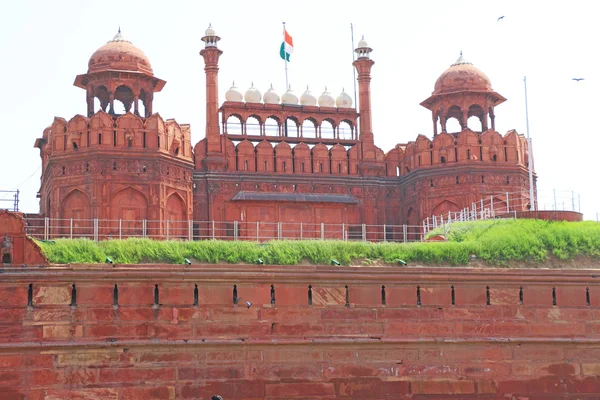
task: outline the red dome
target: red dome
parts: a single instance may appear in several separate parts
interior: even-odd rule
[[[149,60],[142,51],[123,38],[119,29],[118,34],[108,43],[98,49],[91,57],[88,64],[88,73],[99,72],[109,70],[130,71],[153,75],[153,71]]]
[[[439,76],[435,84],[435,88],[433,94],[441,94],[465,91],[493,91],[489,78],[481,71],[465,60],[461,54],[458,60]]]

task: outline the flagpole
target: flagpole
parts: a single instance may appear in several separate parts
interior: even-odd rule
[[[353,65],[352,70],[353,68],[353,74],[354,94],[354,104],[357,109],[358,109],[357,101],[356,88],[356,70]],[[355,61],[354,42],[353,25],[351,22],[351,34],[353,62]]]
[[[285,89],[286,91],[289,89],[288,74],[288,69],[287,54],[285,51],[285,22],[282,22],[283,26],[283,32],[284,52],[284,57],[285,67],[286,85]]]
[[[532,154],[531,141],[529,133],[528,107],[527,94],[527,89],[526,76],[524,76],[524,84],[525,100],[526,122],[526,129],[528,148],[528,165],[529,181],[530,203],[530,208],[533,210],[537,210],[537,206],[534,197],[533,177],[532,172]]]

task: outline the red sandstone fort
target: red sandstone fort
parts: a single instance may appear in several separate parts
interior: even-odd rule
[[[153,107],[153,98],[167,83],[153,75],[152,65],[144,53],[119,34],[91,55],[87,73],[76,76],[74,85],[86,91],[87,115],[77,115],[69,120],[57,117],[34,145],[40,149],[43,168],[40,193],[40,215],[61,221],[98,219],[123,222],[103,225],[100,234],[149,231],[162,236],[168,231],[188,233],[187,221],[194,221],[194,234],[201,237],[209,221],[222,221],[220,236],[255,236],[258,230],[266,231],[272,222],[338,225],[349,226],[343,237],[352,237],[360,225],[389,225],[385,239],[394,240],[398,234],[391,226],[418,225],[427,217],[458,211],[484,199],[494,202],[497,210],[526,210],[530,206],[527,140],[513,130],[503,136],[495,131],[496,107],[506,100],[493,90],[489,78],[461,56],[435,82],[433,93],[420,104],[432,111],[432,139],[419,134],[415,141],[398,145],[386,152],[374,145],[370,84],[372,66],[371,49],[363,38],[358,45],[354,65],[358,74],[358,110],[353,107],[351,96],[343,92],[336,98],[326,91],[317,98],[307,89],[299,98],[290,88],[281,97],[271,89],[263,94],[253,86],[244,95],[234,86],[226,92],[224,103],[219,103],[219,37],[210,27],[203,38],[206,79],[206,137],[196,144],[191,143],[190,126],[160,116]],[[447,132],[448,120],[456,119],[462,129],[458,132]],[[121,103],[126,113],[117,115],[115,102]],[[478,132],[469,128],[467,124],[478,119]],[[88,227],[76,226],[80,237]],[[511,206],[503,194],[512,193]],[[58,234],[60,223],[52,228]]]
[[[26,235],[25,220],[18,214],[1,211],[0,216],[0,400],[207,400],[219,395],[225,400],[360,400],[591,400],[600,398],[600,288],[597,270],[577,269],[565,270],[375,266],[179,265],[48,265],[35,241]],[[42,156],[41,216],[63,222],[43,228],[55,236],[94,233],[95,238],[152,231],[160,237],[187,229],[186,237],[201,239],[209,221],[222,221],[219,236],[251,237],[270,222],[326,224],[330,226],[384,225],[384,239],[397,240],[395,225],[417,225],[425,217],[457,211],[490,196],[502,212],[503,193],[518,194],[517,209],[528,209],[528,156],[526,139],[512,130],[503,136],[495,131],[495,107],[506,100],[492,89],[489,78],[461,57],[437,78],[432,95],[421,104],[432,111],[433,138],[422,136],[385,153],[374,145],[370,101],[371,49],[363,39],[356,50],[360,109],[353,108],[351,97],[344,93],[335,98],[326,92],[316,98],[308,90],[298,98],[290,89],[281,95],[252,88],[243,94],[232,86],[221,105],[218,99],[219,38],[211,27],[203,37],[206,78],[206,138],[192,146],[189,126],[164,119],[152,109],[154,93],[161,91],[166,82],[154,76],[149,59],[119,33],[91,56],[87,73],[77,76],[74,84],[86,91],[87,113],[67,120],[57,117],[36,142]],[[461,132],[447,132],[447,120],[458,119]],[[473,117],[480,120],[481,131],[470,130],[466,122]],[[101,226],[76,225],[94,219],[112,222]],[[126,113],[118,116],[115,100],[123,104]],[[516,205],[503,204],[505,212]]]

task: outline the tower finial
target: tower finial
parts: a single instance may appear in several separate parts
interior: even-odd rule
[[[119,24],[118,31],[118,33],[121,33],[121,29]]]
[[[464,55],[463,54],[462,50],[460,50],[460,56]]]

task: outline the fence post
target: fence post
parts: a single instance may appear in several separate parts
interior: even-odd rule
[[[302,241],[303,237],[303,224],[301,221],[300,226],[300,238]]]
[[[407,241],[407,225],[404,224],[403,227],[403,242],[406,243]]]
[[[98,218],[94,218],[94,239],[97,243],[98,241]]]
[[[214,220],[210,221],[212,222],[212,227],[211,232],[212,230],[212,240],[215,240],[215,222]]]
[[[506,204],[507,204],[506,208],[506,212],[509,213],[510,211],[509,198],[509,194],[510,193],[506,192]]]
[[[166,240],[169,240],[169,222],[171,221],[167,220],[166,221]]]
[[[256,221],[256,239],[258,243],[259,241],[259,221]]]
[[[193,220],[188,220],[188,241],[193,241]]]
[[[387,233],[386,224],[384,224],[383,227],[383,241],[386,242],[387,240]]]
[[[236,221],[238,220],[234,221],[234,241],[237,241],[238,239],[238,221]]]
[[[281,240],[282,238],[282,222],[278,222],[278,240]]]
[[[324,240],[325,236],[324,238],[324,224],[325,223],[321,222],[321,240]]]
[[[366,242],[366,224],[363,223],[362,226],[362,241],[365,242]]]
[[[45,217],[44,220],[44,240],[48,240],[48,231],[49,221],[49,217]]]
[[[556,195],[556,189],[553,189],[554,204],[554,208],[552,209],[557,210]]]
[[[122,221],[123,220],[119,219],[119,238],[121,241],[122,237]]]
[[[572,191],[572,206],[571,211],[575,211],[575,206],[574,191]]]
[[[73,218],[70,218],[70,239],[73,239]]]
[[[143,220],[142,221],[142,234],[143,238],[146,238],[147,236],[147,220],[145,219]]]
[[[480,204],[481,214],[480,219],[484,220],[484,203],[483,199],[484,198],[480,199]]]
[[[493,216],[494,216],[493,198],[493,196],[490,196],[490,215]]]
[[[346,240],[345,233],[345,223],[342,223],[342,240],[344,241]]]

